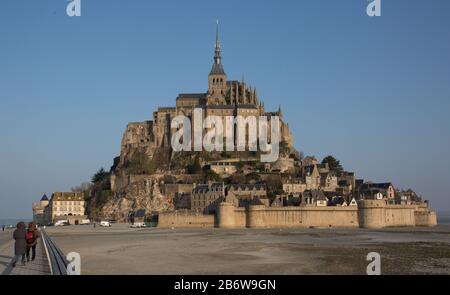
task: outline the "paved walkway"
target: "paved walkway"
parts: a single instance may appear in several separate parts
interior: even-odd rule
[[[51,274],[46,253],[43,244],[42,239],[39,239],[38,244],[36,250],[36,259],[27,263],[23,267],[19,261],[14,269],[12,268],[11,261],[13,257],[14,251],[14,242],[12,239],[12,235],[13,231],[9,230],[4,232],[0,232],[0,275],[49,275]]]

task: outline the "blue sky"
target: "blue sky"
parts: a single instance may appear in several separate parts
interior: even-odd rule
[[[1,0],[0,5],[0,218],[31,217],[31,202],[53,191],[66,191],[89,178],[99,167],[111,167],[113,157],[119,154],[122,134],[128,122],[149,120],[157,106],[173,105],[178,92],[199,92],[207,89],[207,77],[212,61],[216,17],[220,19],[224,67],[230,79],[239,79],[244,75],[247,82],[256,85],[260,98],[265,101],[266,109],[276,109],[280,103],[286,119],[289,123],[298,149],[321,158],[329,153],[335,155],[348,170],[355,171],[358,177],[374,181],[391,181],[399,188],[414,188],[440,210],[450,210],[447,186],[450,181],[450,81],[450,0],[382,0],[382,17],[370,18],[366,15],[367,0],[328,1],[324,0],[292,1],[156,1],[82,0],[82,17],[69,18],[65,13],[66,0],[25,1],[21,0]]]

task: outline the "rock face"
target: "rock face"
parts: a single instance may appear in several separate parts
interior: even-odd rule
[[[159,183],[160,181],[159,177],[147,177],[144,179],[140,179],[126,186],[122,189],[114,194],[114,196],[104,205],[102,210],[105,217],[113,218],[120,221],[126,221],[128,216],[131,212],[135,212],[140,209],[145,209],[147,216],[153,212],[169,211],[174,209],[172,199],[164,196],[161,192]]]

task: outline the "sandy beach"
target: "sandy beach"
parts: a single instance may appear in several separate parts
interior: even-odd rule
[[[433,228],[394,228],[379,230],[355,229],[216,229],[131,229],[125,224],[115,224],[110,228],[104,228],[87,226],[50,227],[46,230],[65,254],[74,251],[81,254],[82,274],[317,274],[366,274],[367,261],[366,257],[369,252],[378,252],[381,256],[381,274],[450,274],[450,225],[443,225]]]

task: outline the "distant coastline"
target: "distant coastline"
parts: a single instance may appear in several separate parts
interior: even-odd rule
[[[11,226],[16,226],[17,223],[21,221],[28,222],[32,221],[32,219],[30,218],[16,219],[6,218],[4,219],[0,218],[0,226],[4,226],[2,225],[8,226],[13,225]]]
[[[438,224],[450,224],[450,211],[438,211],[437,214],[437,218]]]

